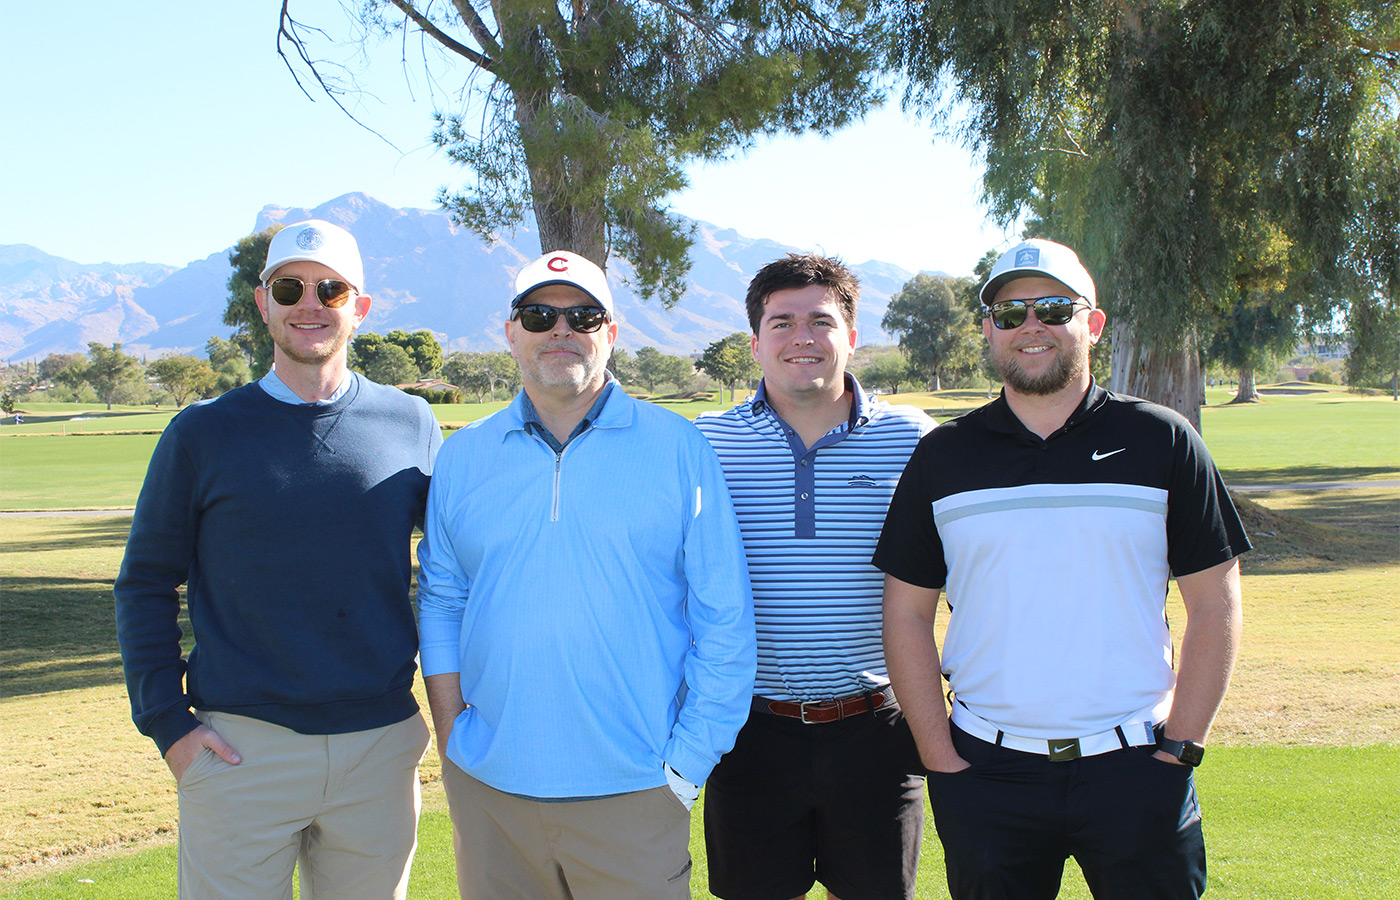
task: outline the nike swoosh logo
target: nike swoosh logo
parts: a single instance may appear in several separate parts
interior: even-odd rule
[[[1062,746],[1056,746],[1052,744],[1050,747],[1050,751],[1052,754],[1056,754],[1064,752],[1073,748],[1076,744],[1070,743]]]
[[[1091,461],[1098,461],[1112,456],[1118,453],[1124,452],[1125,448],[1120,448],[1120,449],[1108,452],[1109,453],[1101,453],[1095,450],[1091,455]]]

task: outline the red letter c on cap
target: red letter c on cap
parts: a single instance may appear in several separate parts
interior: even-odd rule
[[[560,272],[568,271],[568,262],[566,257],[559,256],[548,259],[547,266],[551,271]]]

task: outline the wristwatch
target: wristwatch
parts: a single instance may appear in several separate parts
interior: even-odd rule
[[[1174,741],[1167,738],[1163,735],[1157,742],[1157,749],[1177,758],[1184,764],[1193,768],[1199,766],[1203,759],[1204,748],[1202,744],[1190,741]]]

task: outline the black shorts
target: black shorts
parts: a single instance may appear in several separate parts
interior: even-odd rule
[[[818,881],[842,900],[907,900],[913,896],[924,821],[923,772],[909,728],[898,708],[893,706],[826,724],[806,725],[795,719],[754,712],[738,736],[734,750],[724,756],[706,783],[704,813],[710,892],[724,900],[787,900],[805,893]]]
[[[953,745],[971,767],[955,773],[929,773],[928,791],[944,853],[950,896],[979,900],[1049,900],[1057,896],[1066,859],[1075,857],[1094,896],[1104,900],[1192,900],[1205,891],[1206,865],[1200,814],[1191,768],[1154,759],[1154,747],[1133,747],[1064,762],[1050,762],[1048,757],[997,746],[970,735],[953,725]]]

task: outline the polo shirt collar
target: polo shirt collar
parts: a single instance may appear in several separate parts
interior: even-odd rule
[[[565,445],[591,427],[624,427],[631,422],[631,411],[625,404],[608,402],[614,393],[621,390],[616,379],[610,370],[604,369],[605,380],[603,389],[593,405],[573,431]],[[554,443],[553,436],[543,424],[534,405],[523,387],[509,408],[512,420],[506,432],[536,430],[547,442]],[[555,447],[556,451],[562,447]]]
[[[1069,431],[1093,416],[1108,401],[1109,393],[1098,385],[1091,375],[1091,381],[1088,391],[1063,425],[1052,434],[1047,440]],[[1001,394],[987,408],[987,425],[992,430],[1004,433],[1029,435],[1039,442],[1039,436],[1029,431],[1010,409],[1003,387]]]
[[[873,401],[865,393],[853,374],[848,371],[844,373],[844,388],[852,394],[852,401],[847,426],[848,432],[869,421]],[[765,410],[770,411],[775,419],[781,420],[766,399],[766,380],[762,380],[750,401],[752,409],[756,414]]]

